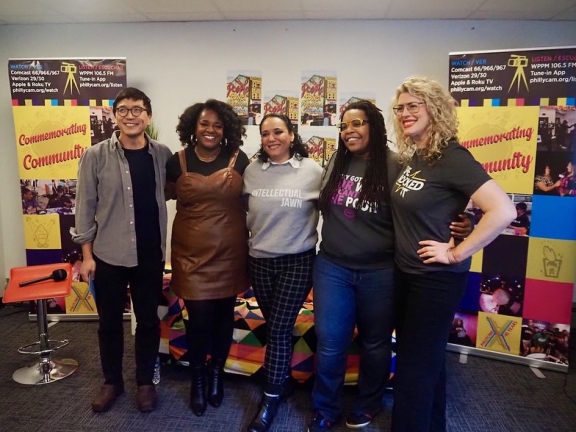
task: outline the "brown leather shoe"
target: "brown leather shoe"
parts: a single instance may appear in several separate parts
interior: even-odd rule
[[[156,390],[154,385],[142,385],[138,387],[137,400],[137,407],[140,412],[149,412],[153,410],[156,406],[158,401]]]
[[[92,402],[92,410],[95,412],[104,412],[108,410],[113,404],[116,398],[124,392],[124,384],[103,384],[98,393]]]

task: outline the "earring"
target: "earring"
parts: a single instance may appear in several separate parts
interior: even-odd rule
[[[195,145],[197,142],[197,138],[193,133],[191,136],[191,141],[192,145]]]
[[[223,147],[226,147],[228,143],[227,144],[227,139],[225,138],[221,141],[220,145]]]
[[[290,148],[293,148],[294,144],[293,140],[290,144]]]

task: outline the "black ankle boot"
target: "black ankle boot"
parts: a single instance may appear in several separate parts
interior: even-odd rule
[[[258,413],[255,416],[248,427],[247,432],[267,432],[271,426],[277,412],[278,406],[280,402],[280,395],[272,396],[264,394],[262,401],[260,404]]]
[[[202,416],[206,409],[207,404],[206,399],[206,368],[203,366],[193,366],[191,370],[192,379],[190,397],[190,407],[196,416]]]
[[[212,359],[208,367],[208,403],[214,407],[218,407],[222,404],[224,390],[223,381],[225,360]]]
[[[280,402],[282,402],[288,399],[294,392],[294,386],[295,388],[294,379],[289,374],[285,379],[284,383],[282,385],[282,390],[280,396]]]

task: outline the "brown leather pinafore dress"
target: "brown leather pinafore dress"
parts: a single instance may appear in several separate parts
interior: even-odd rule
[[[188,300],[204,300],[224,298],[234,296],[246,290],[249,286],[247,268],[248,247],[247,245],[248,235],[245,209],[241,198],[242,186],[242,176],[233,168],[238,154],[238,150],[231,156],[228,166],[207,176],[187,171],[185,154],[183,150],[178,153],[182,175],[176,181],[177,210],[173,225],[171,244],[171,255],[172,275],[171,288],[178,297]]]

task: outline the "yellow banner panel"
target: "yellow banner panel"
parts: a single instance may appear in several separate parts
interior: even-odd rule
[[[90,292],[88,284],[85,282],[73,282],[70,295],[65,298],[66,308],[66,314],[97,314],[95,300]]]
[[[478,319],[477,348],[509,354],[519,355],[520,351],[520,346],[522,319],[521,317],[517,317],[479,312]]]
[[[471,266],[470,271],[473,272],[482,273],[483,252],[483,249],[481,249],[472,256]]]
[[[59,217],[59,214],[47,214],[45,215],[23,215],[25,235],[25,248],[28,249],[42,250],[47,249],[62,249],[61,243]]]
[[[76,178],[78,161],[85,150],[91,145],[90,128],[89,120],[90,116],[90,107],[76,106],[60,106],[56,107],[36,106],[15,106],[13,109],[17,150],[20,178],[37,178],[41,179],[62,178]]]
[[[485,106],[472,109],[457,108],[460,122],[459,137],[461,144],[468,149],[487,171],[503,188],[506,192],[531,194],[533,189],[539,108],[535,106],[521,107],[489,107]]]
[[[562,282],[573,283],[575,274],[574,259],[576,255],[576,241],[559,240],[543,238],[537,238],[531,237],[529,240],[528,257],[528,261],[526,277],[531,279],[546,280],[556,282]]]

